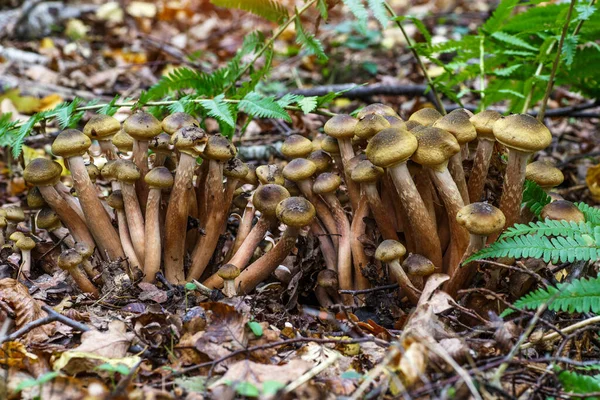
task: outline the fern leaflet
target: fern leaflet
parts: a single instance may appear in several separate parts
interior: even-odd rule
[[[528,224],[515,224],[514,226],[510,227],[501,235],[500,239],[502,239],[529,234],[541,236],[559,236],[572,237],[575,235],[581,235],[585,234],[590,235],[594,235],[594,228],[591,222],[580,222],[580,223],[562,220],[551,220],[547,219],[544,221],[531,222]]]
[[[271,97],[261,97],[257,92],[251,92],[241,100],[239,105],[239,109],[254,117],[265,118],[276,118],[283,119],[291,123],[291,119],[287,112]]]
[[[524,185],[523,198],[522,202],[524,206],[530,209],[538,218],[540,214],[543,207],[551,202],[551,199],[545,191],[541,187],[531,180],[527,180]]]
[[[600,209],[589,205],[585,203],[581,202],[579,203],[575,203],[575,205],[584,215],[586,221],[591,223],[595,225],[600,225]]]
[[[288,13],[285,7],[276,0],[211,0],[211,3],[226,8],[234,8],[246,11],[262,17],[270,21],[280,23],[288,18]]]
[[[519,2],[519,0],[502,0],[490,18],[486,21],[482,27],[483,30],[489,33],[493,33],[499,30],[502,26],[509,18],[514,8]]]
[[[221,123],[223,123],[233,128],[235,127],[235,117],[229,105],[224,101],[224,95],[220,95],[212,99],[201,100],[199,103],[206,111],[208,115],[216,119]]]
[[[600,392],[600,377],[584,375],[570,371],[562,371],[558,374],[558,378],[566,392],[576,393],[584,395],[588,393]],[[591,400],[600,400],[600,397],[596,396],[587,396],[586,399]]]

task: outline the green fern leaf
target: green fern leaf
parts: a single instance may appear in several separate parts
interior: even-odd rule
[[[232,128],[236,127],[235,126],[235,116],[230,107],[229,104],[224,101],[224,95],[220,95],[212,99],[201,100],[199,103],[206,111],[208,115],[216,119],[221,123],[223,123]]]
[[[496,39],[514,46],[521,47],[530,50],[535,51],[539,50],[522,39],[516,36],[506,33],[507,32],[497,31],[499,32],[494,32],[491,36]]]
[[[283,119],[289,122],[292,122],[291,118],[285,110],[271,97],[263,97],[255,92],[251,92],[244,97],[240,102],[239,109],[254,117],[263,118],[274,118]]]
[[[286,93],[284,96],[277,100],[277,102],[281,107],[285,107],[298,102],[305,98],[304,97],[304,96],[291,93]]]
[[[361,32],[362,33],[366,33],[367,29],[368,12],[367,11],[361,0],[343,0],[343,2],[349,9],[352,14],[357,18]]]
[[[490,34],[495,32],[499,30],[505,23],[509,18],[514,8],[519,2],[519,0],[502,0],[496,9],[488,20],[483,24],[482,29]]]
[[[504,68],[497,69],[491,72],[493,73],[493,74],[501,76],[506,77],[510,76],[513,72],[519,69],[524,65],[522,64],[515,64],[508,67]]]
[[[280,23],[288,18],[288,13],[286,8],[276,0],[211,0],[211,3],[221,7],[238,9],[250,12],[254,14],[262,17],[270,21]]]
[[[561,4],[550,4],[539,7],[530,7],[525,11],[517,14],[508,19],[502,29],[503,31],[515,34],[534,33],[536,34],[540,32],[558,30],[562,27],[561,23],[564,23],[564,13],[569,6],[566,2]]]
[[[590,393],[595,393],[600,392],[600,377],[584,375],[575,372],[567,371],[561,371],[558,375],[559,380],[563,386],[564,390],[569,393],[575,393],[583,395]],[[600,400],[600,396],[587,396],[586,399],[591,400]]]
[[[586,221],[591,223],[595,225],[600,225],[600,209],[589,205],[585,203],[575,203],[575,206],[579,208],[579,209],[584,215]]]
[[[383,0],[368,0],[369,9],[373,12],[374,17],[378,20],[383,29],[387,29],[386,28],[389,22],[389,18],[387,10],[385,5],[387,1]]]
[[[551,202],[551,199],[545,191],[538,185],[534,182],[530,180],[526,180],[524,187],[522,204],[531,210],[538,218],[540,214],[543,207]]]
[[[575,7],[576,11],[577,11],[577,15],[574,20],[577,21],[586,21],[590,19],[592,15],[596,12],[596,8],[594,5],[586,4],[580,4]]]
[[[531,235],[546,236],[559,236],[572,237],[575,235],[594,235],[594,228],[592,222],[576,222],[561,220],[551,220],[547,219],[544,221],[531,222],[527,225],[523,224],[516,224],[513,226],[508,228],[499,238],[502,239],[531,234]]]
[[[96,111],[99,114],[109,115],[112,116],[117,112],[118,108],[119,107],[115,107],[115,105],[120,98],[120,95],[116,95],[109,103],[107,103],[102,107]]]
[[[316,56],[320,60],[327,60],[328,58],[325,53],[321,42],[312,34],[306,32],[302,26],[302,24],[298,15],[296,15],[295,23],[296,31],[296,39],[297,43],[304,47],[308,53]]]
[[[561,56],[564,61],[566,66],[569,67],[573,64],[574,59],[577,48],[578,41],[579,37],[577,36],[569,36],[565,37],[562,49]]]
[[[72,102],[68,102],[59,104],[55,109],[47,111],[47,115],[55,114],[60,129],[64,129],[76,126],[79,121],[83,116],[83,112],[76,113],[75,110],[80,104],[81,100],[76,97]]]
[[[315,96],[311,96],[313,97],[306,97],[302,99],[297,102],[300,107],[305,114],[307,114],[313,111],[317,108],[318,100],[319,99]]]
[[[12,147],[12,155],[16,158],[20,155],[24,141],[25,137],[31,134],[36,123],[40,122],[42,119],[41,113],[36,113],[29,118],[18,130],[11,145]]]
[[[326,21],[328,18],[328,11],[329,7],[327,3],[327,0],[318,0],[316,6],[319,11],[321,18]]]

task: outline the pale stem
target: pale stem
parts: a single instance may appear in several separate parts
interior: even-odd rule
[[[133,161],[140,171],[140,177],[135,184],[135,190],[139,199],[139,202],[144,213],[148,195],[149,188],[144,179],[144,178],[149,171],[148,160],[148,153],[149,145],[148,141],[141,141],[134,138],[133,149]]]
[[[460,152],[451,157],[448,164],[448,168],[453,179],[460,193],[464,204],[469,204],[469,198],[466,180],[464,170],[462,164],[462,157]]]
[[[127,218],[128,228],[131,234],[131,239],[135,250],[139,260],[144,260],[145,254],[144,232],[145,230],[143,216],[135,189],[133,185],[128,183],[122,182],[121,188],[125,212]]]
[[[404,293],[412,304],[416,305],[420,299],[421,293],[412,283],[400,264],[398,260],[394,260],[388,263],[390,271],[394,278],[398,283],[401,289],[402,293]]]
[[[384,207],[375,183],[363,183],[364,192],[367,198],[371,212],[384,239],[399,240],[394,225],[393,227],[392,209],[385,209]]]
[[[145,275],[144,282],[154,282],[156,273],[160,270],[161,262],[161,252],[162,254],[160,231],[160,211],[161,189],[155,188],[150,188],[146,210],[145,233],[145,258],[143,271]]]
[[[119,234],[122,246],[125,254],[132,269],[141,268],[141,264],[139,260],[132,244],[124,210],[117,210],[116,211]]]
[[[89,294],[92,298],[96,299],[99,298],[99,293],[98,289],[94,286],[85,273],[76,266],[69,271],[71,276],[75,282],[82,292]]]
[[[481,201],[492,154],[493,154],[494,145],[494,141],[486,139],[479,139],[471,173],[468,183],[468,189],[469,199],[473,202]]]
[[[349,198],[352,206],[353,211],[357,209],[360,196],[360,185],[351,179],[351,172],[352,172],[349,168],[349,163],[351,159],[355,156],[351,141],[351,139],[338,139],[338,143],[344,172],[345,180]]]
[[[368,202],[365,196],[360,196],[358,207],[353,216],[351,227],[351,245],[354,269],[354,283],[355,289],[362,290],[370,287],[370,283],[366,277],[362,274],[362,269],[368,266],[369,259],[365,253],[363,245],[359,238],[364,235],[366,231],[366,226],[365,219],[369,214]],[[344,303],[349,302],[348,297],[351,295],[343,295]]]
[[[23,250],[21,251],[22,255],[22,261],[19,276],[20,281],[23,277],[29,278],[31,273],[31,250]]]
[[[459,266],[454,272],[445,286],[445,292],[454,298],[458,290],[468,288],[477,271],[478,264],[475,261],[464,265]],[[470,234],[470,242],[462,258],[461,262],[484,247],[486,238],[485,236]]]
[[[252,227],[252,223],[254,218],[255,212],[255,208],[250,198],[245,208],[239,225],[234,243],[230,251],[230,257],[236,253],[251,231]]]
[[[85,217],[82,210],[81,205],[78,199],[71,194],[69,188],[65,186],[60,180],[54,187],[61,198],[63,198],[68,205],[72,208],[74,212],[76,212],[83,221],[85,221]]]
[[[312,182],[307,179],[301,181],[295,182],[302,193],[314,206],[316,210],[317,216],[323,224],[331,236],[332,241],[336,250],[339,246],[339,233],[337,229],[337,225],[328,207],[319,197],[315,196],[312,190]]]

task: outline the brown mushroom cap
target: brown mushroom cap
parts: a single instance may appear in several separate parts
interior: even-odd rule
[[[563,220],[571,222],[585,222],[585,216],[582,211],[577,208],[574,204],[568,201],[564,200],[556,200],[544,206],[540,214],[540,218],[543,220],[547,219],[554,220]]]
[[[224,176],[234,179],[241,179],[245,178],[249,170],[248,165],[239,159],[234,157],[230,159],[224,167],[223,172]]]
[[[432,126],[446,130],[455,136],[459,144],[467,143],[477,138],[477,133],[474,126],[470,121],[470,115],[463,109],[456,109],[436,121]]]
[[[527,165],[526,170],[526,178],[533,181],[543,188],[550,188],[561,185],[564,180],[564,174],[549,161],[536,161]]]
[[[94,254],[94,249],[87,244],[83,242],[77,242],[75,245],[75,250],[81,255],[83,259],[87,259],[92,256],[93,252]]]
[[[458,223],[466,228],[471,234],[483,236],[489,236],[502,230],[506,222],[505,217],[501,210],[488,203],[480,202],[472,203],[460,209],[456,216],[456,219]]]
[[[239,268],[233,264],[225,264],[218,269],[217,275],[224,280],[233,280],[237,278],[240,274],[241,272]]]
[[[133,145],[134,139],[122,129],[118,133],[113,136],[112,141],[113,145],[117,147],[118,150],[124,153],[129,152],[133,150]]]
[[[164,118],[161,124],[162,129],[170,135],[174,134],[175,132],[184,127],[189,127],[193,126],[195,127],[199,127],[199,123],[195,118],[188,114],[183,112],[176,112]]]
[[[159,166],[161,167],[156,167],[151,170],[145,175],[144,179],[150,188],[161,189],[165,189],[170,188],[173,184],[174,178],[170,171],[165,167]]]
[[[100,177],[100,170],[95,164],[91,163],[87,164],[86,165],[86,170],[91,181],[95,183],[98,177]]]
[[[352,170],[351,179],[356,182],[361,183],[368,183],[377,182],[384,173],[383,168],[377,166],[372,163],[368,160],[363,160],[356,165]]]
[[[123,130],[134,139],[142,141],[147,141],[161,133],[162,129],[161,123],[150,113],[142,111],[138,111],[126,119],[123,124]]]
[[[247,184],[254,185],[254,186],[258,185],[259,181],[256,172],[257,167],[255,166],[256,165],[248,164],[248,168],[249,168],[247,175],[243,178],[243,182]]]
[[[372,103],[362,108],[357,114],[357,118],[360,119],[364,118],[365,116],[374,114],[384,116],[397,116],[397,114],[392,107],[386,105],[381,103]]]
[[[340,152],[339,146],[338,142],[336,138],[330,136],[326,136],[321,142],[321,149],[326,152],[330,154],[339,154]]]
[[[89,137],[84,134],[80,131],[75,129],[68,129],[61,132],[55,139],[51,147],[53,154],[65,158],[84,155],[83,154],[88,150],[91,145],[91,141]]]
[[[320,174],[315,180],[313,184],[313,192],[316,194],[334,193],[338,189],[341,184],[341,178],[337,175],[329,172],[325,172]]]
[[[84,134],[94,140],[106,140],[117,133],[121,128],[119,121],[115,118],[111,116],[102,114],[96,114],[90,119],[84,127],[83,132]]]
[[[377,114],[367,114],[356,123],[355,128],[355,135],[362,139],[369,139],[382,130],[391,127],[390,123],[384,116]]]
[[[151,139],[149,143],[149,149],[153,150],[155,153],[168,154],[172,153],[172,148],[170,144],[171,136],[164,132]]]
[[[407,125],[404,120],[398,116],[385,116],[384,118],[389,122],[391,127],[401,129],[408,130]]]
[[[27,194],[27,204],[30,209],[39,209],[45,206],[46,206],[46,202],[41,194],[39,187],[35,186],[29,190]]]
[[[418,143],[418,147],[411,159],[415,162],[422,165],[432,167],[445,164],[449,158],[460,151],[460,146],[455,137],[450,133],[440,128],[426,127],[415,133]]]
[[[285,157],[289,159],[298,158],[303,158],[307,156],[312,152],[313,148],[312,141],[301,135],[294,134],[287,137],[283,143],[281,147],[281,152]]]
[[[141,173],[139,169],[132,161],[128,160],[122,160],[116,164],[116,176],[119,181],[131,184],[134,184],[141,177]]]
[[[315,209],[311,202],[301,197],[289,197],[280,202],[277,206],[276,211],[276,215],[279,220],[285,224],[292,227],[301,227],[309,225],[314,220],[316,213]]]
[[[271,184],[284,185],[284,177],[282,172],[280,168],[276,165],[272,164],[263,165],[256,167],[255,172],[259,182],[263,184]]]
[[[108,160],[101,169],[101,175],[105,180],[110,181],[116,180],[116,168],[117,164],[122,160],[118,159],[120,160]]]
[[[315,164],[317,169],[317,173],[326,172],[330,169],[332,162],[332,158],[328,153],[321,149],[312,152],[308,155],[307,159]]]
[[[409,121],[415,121],[424,126],[430,126],[434,124],[438,119],[442,118],[442,116],[436,109],[430,108],[424,108],[415,112],[409,117]]]
[[[11,206],[4,208],[6,221],[10,222],[17,223],[25,221],[25,216],[24,212],[22,208],[17,206]]]
[[[406,248],[399,242],[395,240],[388,239],[383,241],[377,248],[375,254],[375,258],[380,261],[387,263],[394,260],[398,260],[406,254]]]
[[[321,270],[317,276],[317,281],[318,285],[324,288],[328,288],[337,289],[339,288],[339,284],[338,275],[336,271],[328,269],[324,269],[326,270]]]
[[[495,140],[493,132],[493,126],[496,121],[502,117],[502,115],[496,111],[492,110],[484,110],[474,115],[470,118],[470,122],[472,123],[476,130],[478,136],[482,138],[491,140]]]
[[[327,121],[324,127],[324,132],[328,135],[333,137],[337,139],[351,139],[354,135],[356,125],[358,121],[357,119],[349,115],[345,114],[338,114]]]
[[[45,158],[36,158],[30,162],[26,167],[23,174],[24,179],[29,183],[38,186],[52,186],[59,182],[62,171],[62,166],[56,162]]]
[[[204,151],[207,144],[208,138],[204,130],[195,126],[186,126],[188,127],[183,127],[176,131],[171,138],[171,142],[179,152],[184,153],[196,158]]]
[[[81,254],[74,249],[68,249],[61,253],[58,259],[58,266],[62,269],[68,271],[75,268],[83,262],[83,258]]]
[[[107,204],[112,208],[116,210],[120,210],[124,209],[124,202],[122,194],[123,193],[119,190],[114,190],[107,198]]]
[[[16,245],[20,250],[25,251],[29,251],[35,248],[35,244],[36,245],[34,240],[28,237],[24,237],[16,241]]]
[[[253,203],[256,209],[263,214],[269,217],[272,217],[276,215],[276,210],[279,203],[285,199],[290,197],[290,194],[287,189],[280,185],[276,184],[265,184],[258,187],[253,194]]]
[[[384,168],[390,167],[394,165],[405,161],[412,156],[418,146],[418,142],[414,135],[407,131],[394,128],[389,128],[380,132],[372,137],[366,149],[366,154],[369,160],[375,165]]]
[[[407,130],[412,131],[417,128],[421,128],[424,126],[418,122],[414,120],[408,120],[410,121],[406,121],[405,125]]]
[[[61,221],[55,211],[48,207],[44,207],[37,213],[36,220],[36,224],[39,228],[48,230],[53,229],[59,226]]]
[[[411,253],[407,257],[402,264],[407,273],[414,276],[429,276],[435,272],[435,266],[429,259],[424,256],[418,254]]]
[[[493,132],[497,141],[506,146],[513,149],[528,153],[539,151],[547,147],[551,142],[552,136],[548,128],[532,116],[525,114],[516,114],[498,119],[493,126]]]
[[[284,178],[295,182],[310,178],[316,171],[316,167],[313,162],[303,158],[298,158],[293,160],[285,166],[283,170],[283,174]]]
[[[220,161],[226,161],[236,156],[237,150],[226,137],[219,135],[213,135],[209,137],[203,152],[204,157],[210,159]]]

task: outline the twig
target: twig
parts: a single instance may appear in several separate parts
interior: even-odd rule
[[[332,92],[344,92],[343,97],[351,99],[362,99],[376,95],[382,95],[397,96],[401,95],[408,96],[425,96],[434,102],[431,91],[427,91],[428,85],[414,85],[408,84],[392,85],[378,84],[361,85],[351,84],[334,84],[301,89],[292,90],[291,93],[306,96],[322,96]]]
[[[551,284],[547,280],[535,272],[527,269],[508,265],[490,260],[484,259],[474,261],[481,264],[487,264],[514,271],[529,275],[537,281],[545,286],[549,286]]]
[[[310,380],[326,369],[335,362],[337,361],[340,356],[339,352],[335,352],[327,361],[321,363],[315,367],[311,369],[301,376],[295,380],[291,382],[283,389],[283,393],[289,393]]]
[[[351,400],[356,400],[363,397],[362,396],[367,389],[371,382],[373,381],[386,371],[388,365],[394,357],[396,357],[400,352],[399,347],[395,346],[393,347],[379,364],[369,371],[365,379],[352,395]]]
[[[400,286],[396,283],[397,284],[393,284],[375,287],[366,289],[356,290],[339,290],[337,291],[341,294],[349,294],[356,295],[375,292],[380,291],[396,289]]]
[[[559,330],[561,333],[566,334],[591,324],[600,323],[600,316],[595,316],[576,323],[568,326]],[[550,341],[556,339],[560,336],[558,332],[552,332],[542,337],[540,341]],[[531,343],[526,343],[520,346],[521,350],[524,350],[532,347],[534,345]]]
[[[84,332],[91,330],[87,325],[78,322],[61,314],[56,311],[51,307],[47,305],[42,305],[42,309],[48,313],[48,315],[54,317],[55,320],[60,322],[74,329]]]

